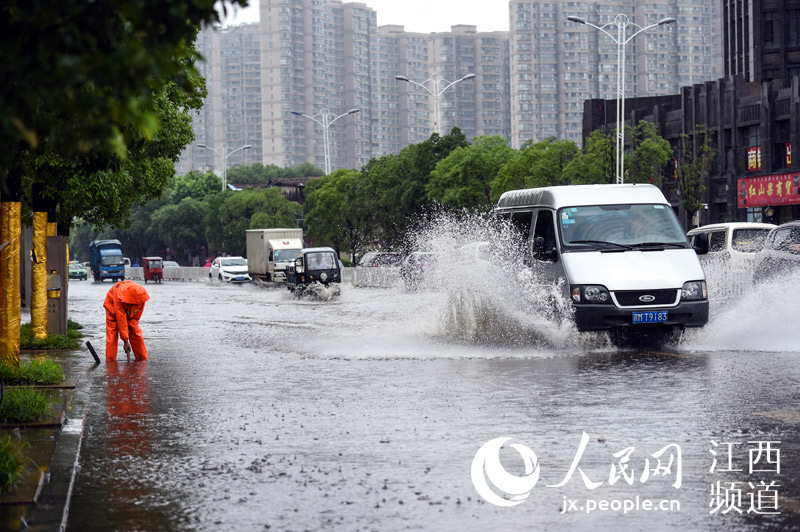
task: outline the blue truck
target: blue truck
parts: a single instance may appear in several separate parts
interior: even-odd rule
[[[125,279],[125,267],[121,244],[119,240],[112,239],[92,241],[90,244],[90,256],[92,276],[95,282],[101,282],[108,278],[114,281]]]

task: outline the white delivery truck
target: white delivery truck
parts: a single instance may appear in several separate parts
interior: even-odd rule
[[[584,185],[547,187],[510,191],[501,195],[495,212],[521,234],[526,262],[534,269],[542,286],[562,283],[566,300],[571,302],[575,324],[580,331],[608,330],[613,340],[634,340],[638,336],[664,335],[685,327],[701,327],[708,322],[709,307],[705,274],[697,255],[708,252],[708,240],[701,238],[692,248],[671,206],[658,188],[648,184],[623,184],[619,185]]]
[[[253,279],[268,282],[286,282],[286,270],[294,265],[295,259],[301,256],[301,251],[303,247],[303,231],[299,228],[272,228],[270,229],[255,229],[246,231],[246,245],[249,274]]]

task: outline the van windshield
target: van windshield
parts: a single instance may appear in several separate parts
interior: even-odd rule
[[[573,251],[603,248],[626,249],[635,249],[640,246],[646,247],[653,246],[689,247],[687,238],[673,211],[668,205],[658,204],[637,204],[635,205],[608,205],[569,207],[558,210],[558,223],[562,245],[565,251]]]

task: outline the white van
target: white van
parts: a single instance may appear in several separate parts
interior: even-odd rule
[[[672,208],[656,186],[644,184],[560,186],[510,191],[502,194],[495,211],[521,233],[528,262],[547,284],[561,280],[574,309],[574,321],[580,331],[606,330],[629,338],[637,333],[668,333],[683,327],[701,327],[707,323],[709,309],[705,274],[697,255],[707,252],[707,241],[700,237],[696,249],[692,248]]]
[[[756,253],[761,250],[770,231],[778,226],[773,224],[744,222],[728,222],[707,225],[690,230],[688,234],[690,241],[694,241],[695,234],[707,233],[709,242],[709,252],[706,258],[711,258],[720,253],[724,260],[735,259],[752,261]]]
[[[707,225],[690,230],[687,234],[692,245],[700,234],[706,234],[708,241],[708,254],[701,257],[701,262],[707,275],[707,280],[716,300],[723,301],[730,298],[738,297],[747,292],[752,284],[756,254],[761,250],[771,230],[778,226],[772,224],[744,222],[727,222]]]

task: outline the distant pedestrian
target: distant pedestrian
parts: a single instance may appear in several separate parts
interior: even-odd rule
[[[204,266],[204,268],[210,268],[212,265],[211,259],[209,258],[207,258],[207,260]]]
[[[134,267],[140,267],[139,262],[138,264],[138,260],[135,260],[133,266]]]
[[[139,322],[144,309],[145,303],[150,297],[144,287],[130,280],[117,282],[108,292],[103,305],[106,312],[106,362],[112,362],[116,361],[118,346],[118,338],[122,339],[125,353],[129,356],[132,350],[137,360],[147,360],[148,356]]]

